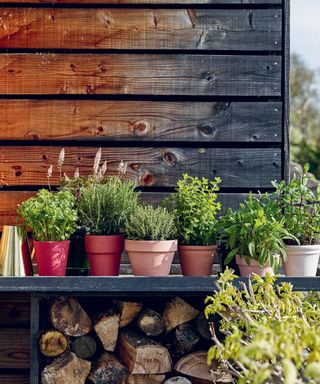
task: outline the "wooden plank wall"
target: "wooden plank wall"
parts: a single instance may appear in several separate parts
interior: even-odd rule
[[[0,225],[15,223],[16,205],[35,193],[39,187],[47,184],[47,170],[50,164],[55,164],[62,146],[66,149],[65,172],[72,175],[77,166],[82,174],[90,172],[96,149],[102,146],[102,160],[108,160],[108,173],[115,174],[120,159],[128,162],[128,178],[140,184],[146,201],[159,201],[163,194],[170,192],[183,172],[211,178],[219,176],[223,179],[220,197],[224,207],[237,206],[249,190],[269,190],[271,180],[284,178],[287,168],[287,94],[288,18],[289,0],[0,0]],[[29,297],[5,297],[0,303],[0,383],[23,384],[28,383],[29,355],[28,333],[29,319]],[[58,178],[56,171],[51,184],[57,184]]]

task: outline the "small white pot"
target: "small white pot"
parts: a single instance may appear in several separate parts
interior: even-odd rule
[[[284,271],[286,276],[316,276],[319,258],[320,252],[320,245],[305,245],[303,246],[295,245],[286,246],[287,260],[284,264]]]

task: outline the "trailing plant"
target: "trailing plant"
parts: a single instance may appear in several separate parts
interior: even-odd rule
[[[318,186],[317,191],[313,192],[308,186],[309,176],[308,178],[309,165],[305,164],[301,178],[294,177],[290,184],[283,181],[279,183],[273,182],[272,184],[276,189],[275,196],[278,203],[278,217],[283,216],[286,229],[298,239],[301,245],[305,245],[320,244],[320,186]]]
[[[271,200],[266,193],[259,198],[255,197],[250,193],[248,199],[240,204],[239,210],[233,211],[230,207],[225,216],[221,217],[219,221],[219,226],[222,230],[221,235],[221,239],[226,241],[226,246],[229,251],[225,261],[226,264],[230,262],[235,255],[245,258],[246,263],[249,264],[251,259],[258,261],[261,268],[268,262],[273,269],[276,270],[281,260],[286,258],[285,245],[284,240],[291,239],[295,239],[284,226],[284,219],[277,218],[278,206],[276,202]]]
[[[181,245],[210,245],[215,242],[216,228],[216,216],[222,205],[217,201],[217,195],[216,193],[219,189],[219,184],[222,180],[218,177],[211,181],[203,177],[201,179],[184,174],[182,179],[177,182],[177,187],[170,200],[173,204],[179,236],[179,241]]]
[[[135,192],[135,184],[131,182],[122,181],[118,176],[108,176],[102,184],[97,183],[80,189],[78,198],[77,207],[79,215],[79,220],[80,224],[88,234],[99,235],[111,235],[122,234],[124,231],[124,226],[127,219],[136,209],[138,204],[139,192]]]
[[[218,324],[211,323],[211,329],[213,344],[208,353],[208,363],[214,360],[219,363],[219,368],[213,372],[214,383],[223,374],[239,384],[293,384],[308,383],[312,384],[319,383],[320,377],[320,339],[319,335],[320,311],[319,301],[311,301],[301,293],[293,291],[292,284],[285,282],[275,285],[277,276],[271,276],[268,272],[264,279],[255,274],[248,282],[248,286],[235,280],[234,271],[227,268],[216,283],[217,290],[210,296],[206,297],[206,305],[205,313],[208,319],[213,315],[219,315],[220,320]],[[217,328],[225,338],[218,337]]]
[[[154,207],[150,205],[139,205],[129,217],[126,223],[125,232],[127,238],[133,240],[172,240],[177,238],[177,234],[174,214],[170,212],[164,207]]]
[[[76,229],[77,216],[77,212],[75,208],[75,197],[68,191],[53,192],[43,189],[41,189],[36,196],[25,201],[18,206],[18,213],[23,221],[23,227],[26,229],[31,229],[33,233],[33,238],[38,241],[60,241],[69,239]]]

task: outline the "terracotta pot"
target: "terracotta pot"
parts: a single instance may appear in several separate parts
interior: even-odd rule
[[[249,266],[246,262],[244,257],[242,258],[238,255],[236,255],[236,262],[239,267],[241,277],[242,276],[248,276],[252,273],[254,273],[262,277],[264,277],[267,272],[268,272],[272,275],[274,275],[274,272],[268,261],[263,267],[260,266],[258,261],[252,259],[251,258]]]
[[[69,246],[70,242],[68,239],[64,241],[55,242],[53,241],[34,241],[35,253],[38,269],[39,276],[65,276],[66,272],[67,263]]]
[[[121,254],[123,250],[124,244],[124,236],[122,235],[105,236],[101,235],[85,235],[85,246],[89,261],[90,269],[90,275],[95,276],[118,276],[120,271],[120,266]]]
[[[182,272],[184,276],[209,276],[212,274],[212,270],[214,259],[216,253],[217,247],[216,245],[204,246],[180,245],[178,249],[179,249],[179,255]]]
[[[319,258],[320,252],[320,245],[306,245],[302,246],[296,245],[291,245],[286,247],[287,259],[284,263],[284,271],[286,276],[316,276]]]
[[[175,251],[177,250],[177,240],[157,241],[129,240],[125,240],[125,249],[128,253],[129,258],[132,268],[133,274],[136,276],[167,276],[169,275]]]

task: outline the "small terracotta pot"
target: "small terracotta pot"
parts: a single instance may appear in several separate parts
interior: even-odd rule
[[[303,277],[312,276],[316,276],[318,266],[320,251],[320,245],[307,245],[303,246],[295,245],[286,246],[287,259],[284,263],[284,271],[286,276],[298,276]]]
[[[212,274],[212,270],[214,259],[216,253],[217,245],[203,246],[182,245],[178,247],[179,251],[179,255],[182,272],[184,276],[209,276]]]
[[[155,241],[131,240],[125,240],[125,249],[128,253],[128,255],[132,268],[133,274],[136,276],[167,276],[169,275],[175,251],[177,250],[177,240]]]
[[[39,276],[65,276],[66,272],[67,263],[69,246],[70,242],[68,239],[64,241],[34,241],[35,253],[38,269]]]
[[[121,255],[123,251],[124,245],[124,236],[122,235],[102,236],[104,235],[85,235],[85,248],[88,255],[89,262],[90,268],[90,275],[95,276],[118,276],[120,271],[120,265]]]
[[[248,276],[252,273],[254,273],[262,277],[264,277],[267,272],[268,272],[272,275],[274,275],[274,272],[268,261],[263,267],[260,266],[258,261],[251,259],[249,265],[246,262],[244,257],[242,258],[238,255],[236,255],[236,262],[239,267],[241,277],[242,276]]]

